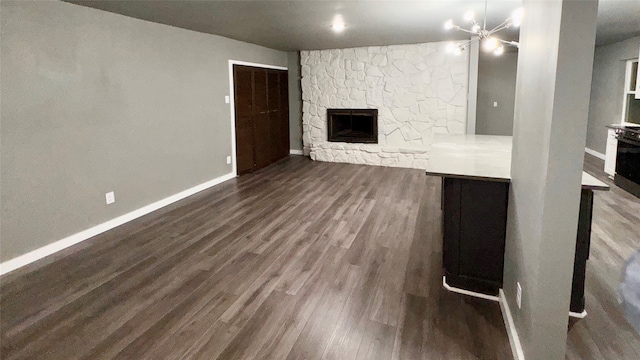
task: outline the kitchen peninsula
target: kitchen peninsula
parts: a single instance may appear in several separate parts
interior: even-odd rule
[[[442,177],[443,241],[443,262],[445,270],[443,285],[450,290],[497,301],[498,290],[502,287],[508,199],[509,194],[512,138],[508,136],[466,135],[441,135],[435,137],[426,171],[427,175]],[[593,190],[608,190],[609,186],[583,171],[580,208],[570,310],[571,315],[581,317],[585,316],[584,291],[585,270],[589,252],[593,195]]]

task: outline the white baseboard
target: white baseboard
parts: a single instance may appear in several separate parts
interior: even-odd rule
[[[470,296],[484,299],[499,302],[499,298],[496,296],[488,295],[471,291],[454,287],[451,286],[447,284],[446,280],[446,276],[443,276],[443,287],[447,290],[453,292]]]
[[[67,237],[7,261],[0,263],[0,275],[3,275],[38,260],[50,255],[102,233],[159,209],[199,192],[236,177],[234,173],[227,174],[168,197],[113,219]]]
[[[520,340],[506,298],[502,289],[499,289],[499,301],[503,318],[507,332],[512,351],[513,357],[516,360],[525,360],[524,354]]]
[[[290,150],[290,154],[293,155],[304,155],[303,150],[291,149]]]
[[[586,317],[588,315],[586,310],[584,310],[580,313],[572,312],[570,310],[569,315],[572,317],[582,319]]]
[[[606,155],[591,149],[585,147],[585,151],[586,153],[594,156],[602,160],[604,160],[606,159]]]

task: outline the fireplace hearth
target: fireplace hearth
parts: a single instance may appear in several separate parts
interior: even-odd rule
[[[328,141],[333,142],[362,143],[369,143],[378,144],[378,131],[377,127],[378,119],[378,109],[327,109],[328,129]]]

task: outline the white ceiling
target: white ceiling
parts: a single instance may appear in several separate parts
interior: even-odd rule
[[[285,1],[274,0],[252,1],[182,0],[178,1],[152,0],[125,1],[121,0],[65,0],[78,4],[150,21],[222,36],[285,51],[417,43],[465,38],[463,33],[444,30],[443,23],[451,17],[458,23],[463,23],[462,16],[467,10],[472,9],[481,16],[484,12],[484,1],[446,0],[399,1],[311,1],[307,0]],[[596,43],[600,45],[619,41],[640,34],[640,0],[600,0]],[[488,27],[502,22],[513,10],[521,5],[521,0],[494,0],[488,2]],[[335,14],[341,14],[346,24],[346,30],[340,34],[332,33],[330,26]],[[517,37],[517,32],[509,31],[502,36],[512,40]]]

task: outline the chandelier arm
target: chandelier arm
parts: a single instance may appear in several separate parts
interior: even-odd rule
[[[463,45],[464,46],[468,46],[474,43],[475,42],[479,42],[479,38],[476,37],[466,41]]]
[[[475,42],[479,42],[479,38],[473,38],[469,40],[468,40],[459,47],[463,48],[463,49],[468,47]]]
[[[498,25],[488,32],[493,33],[500,31],[504,29],[510,28],[512,25],[511,21],[509,18],[502,23]]]
[[[515,41],[508,41],[496,38],[496,40],[497,40],[502,43],[513,47],[519,47],[519,43]]]
[[[457,43],[456,45],[457,47],[462,50],[466,49],[468,47],[474,42],[480,40],[477,38],[473,38],[469,40],[467,40],[463,43],[458,45]]]
[[[472,31],[461,28],[458,28],[457,30],[467,33],[476,35],[477,33]]]
[[[494,27],[494,29],[504,25],[508,23],[509,21],[509,19],[504,20],[502,23],[501,23]]]
[[[501,28],[496,28],[488,32],[487,35],[490,36],[496,33],[509,28],[510,27],[499,27]]]

